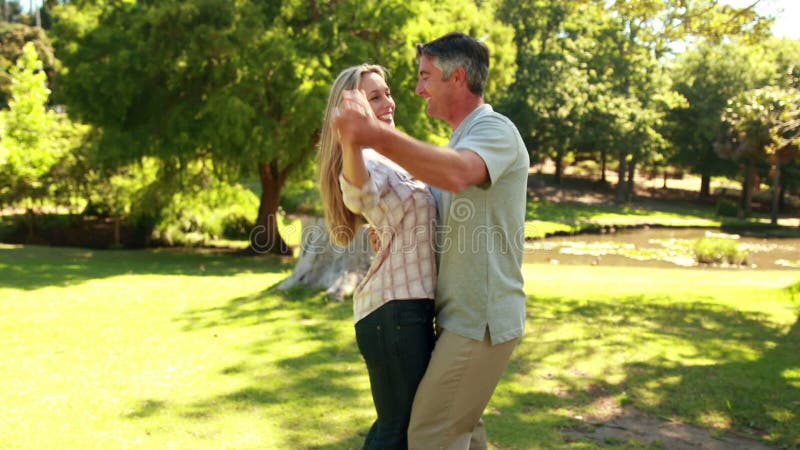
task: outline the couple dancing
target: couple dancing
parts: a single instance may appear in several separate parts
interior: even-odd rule
[[[356,341],[367,366],[377,417],[366,438],[363,449],[487,449],[486,435],[481,416],[525,328],[525,298],[521,268],[529,156],[515,125],[483,101],[489,66],[489,51],[483,43],[462,33],[451,33],[417,47],[419,74],[415,93],[427,99],[427,115],[447,121],[453,129],[447,148],[420,141],[394,128],[393,115],[395,107],[383,67],[366,64],[345,69],[333,83],[325,113],[320,144],[320,183],[328,229],[335,244],[346,244],[351,241],[363,216],[381,240],[374,261],[354,294]]]

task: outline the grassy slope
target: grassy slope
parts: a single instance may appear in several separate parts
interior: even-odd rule
[[[316,292],[302,290],[280,293],[268,289],[290,272],[293,260],[241,258],[219,253],[174,250],[93,252],[77,249],[0,246],[0,344],[5,362],[0,368],[0,448],[60,448],[79,449],[132,448],[220,448],[335,449],[357,448],[373,416],[366,374],[354,343],[350,305],[330,302]],[[573,417],[600,414],[612,404],[633,404],[653,414],[751,434],[788,446],[800,446],[800,293],[785,289],[800,280],[799,271],[723,271],[530,265],[524,266],[529,296],[528,332],[485,417],[494,449],[598,448],[592,443],[567,441],[563,430],[584,425]],[[635,443],[615,443],[609,448],[638,448]]]

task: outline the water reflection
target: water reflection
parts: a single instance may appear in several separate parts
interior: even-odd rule
[[[713,267],[733,269],[800,269],[800,238],[756,238],[727,234],[705,229],[679,228],[649,228],[622,231],[611,234],[585,235],[547,238],[526,243],[524,262],[534,263],[639,266],[655,267],[710,267],[705,265],[698,266],[694,258],[693,247],[696,240],[705,237],[735,239],[739,249],[748,252],[747,266],[730,266],[722,265]]]

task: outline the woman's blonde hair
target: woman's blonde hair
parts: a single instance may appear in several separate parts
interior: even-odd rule
[[[339,178],[342,171],[342,150],[331,130],[330,124],[336,109],[340,105],[344,90],[359,89],[362,76],[367,73],[375,73],[386,79],[386,71],[382,66],[369,64],[362,64],[347,68],[341,72],[332,85],[324,114],[319,145],[319,183],[327,228],[332,241],[335,245],[343,246],[349,244],[353,239],[357,230],[361,223],[361,217],[346,208],[343,202]]]

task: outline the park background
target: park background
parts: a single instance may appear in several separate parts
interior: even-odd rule
[[[492,448],[674,448],[680,441],[746,448],[797,448],[800,444],[800,342],[798,323],[798,256],[786,258],[780,270],[748,264],[738,236],[766,239],[766,245],[788,245],[800,230],[800,169],[797,145],[800,104],[800,42],[795,35],[773,35],[779,2],[579,1],[458,0],[439,5],[421,1],[86,1],[4,2],[0,36],[0,200],[0,342],[5,363],[0,372],[0,448],[358,448],[372,416],[366,373],[354,344],[350,305],[316,285],[278,289],[297,272],[303,222],[319,224],[320,205],[315,183],[315,146],[329,84],[341,68],[369,60],[389,67],[399,127],[422,139],[446,143],[447,125],[425,116],[423,101],[412,94],[416,78],[413,45],[455,29],[486,39],[493,56],[487,100],[517,123],[532,157],[525,251],[550,236],[645,227],[705,227],[708,237],[672,243],[667,252],[681,251],[694,262],[686,267],[610,266],[604,253],[585,265],[558,264],[562,256],[525,262],[529,332],[486,414]],[[652,419],[657,424],[637,434],[635,428]]]

